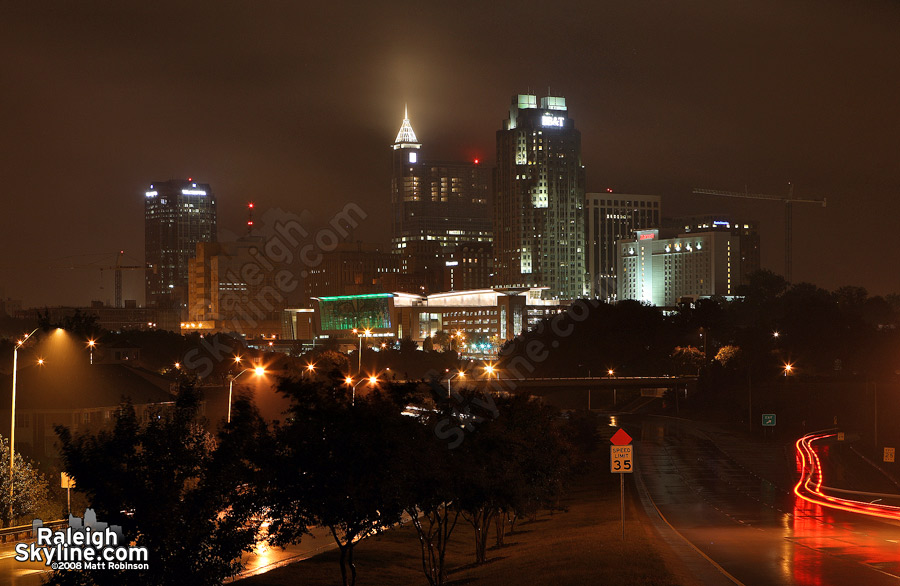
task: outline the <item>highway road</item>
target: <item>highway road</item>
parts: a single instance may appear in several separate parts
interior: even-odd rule
[[[900,584],[900,522],[873,518],[811,504],[795,496],[792,491],[796,475],[790,474],[792,452],[785,452],[783,445],[741,442],[738,435],[713,442],[691,423],[669,418],[646,418],[642,426],[625,426],[636,438],[636,483],[651,497],[651,514],[655,506],[669,525],[714,563],[730,582],[749,586],[800,585],[828,586]]]

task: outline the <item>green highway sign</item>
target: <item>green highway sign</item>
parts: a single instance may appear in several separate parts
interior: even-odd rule
[[[776,414],[762,414],[762,426],[776,426]]]

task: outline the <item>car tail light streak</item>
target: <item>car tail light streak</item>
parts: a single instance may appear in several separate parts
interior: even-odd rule
[[[836,433],[826,432],[820,432],[806,435],[798,439],[795,445],[800,463],[800,478],[794,488],[794,492],[796,496],[808,502],[830,508],[872,516],[896,520],[900,520],[900,507],[868,503],[833,496],[826,494],[822,491],[823,475],[820,459],[813,446],[815,442],[834,437]]]

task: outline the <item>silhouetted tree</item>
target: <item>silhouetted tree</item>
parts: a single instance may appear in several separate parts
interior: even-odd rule
[[[351,406],[347,387],[332,382],[284,381],[279,389],[293,400],[287,422],[276,427],[275,434],[277,446],[269,462],[268,500],[273,521],[269,528],[272,542],[279,545],[298,542],[308,533],[308,525],[319,525],[328,529],[340,551],[340,570],[344,586],[352,586],[357,578],[354,551],[357,540],[378,532],[399,521],[403,510],[396,488],[384,471],[392,466],[391,460],[401,449],[399,435],[389,432],[401,416],[396,406],[377,391],[366,397],[358,396]]]
[[[265,425],[245,401],[236,402],[235,414],[216,439],[202,429],[198,420],[198,393],[188,384],[183,384],[173,406],[155,410],[145,425],[138,421],[133,408],[127,404],[118,410],[114,428],[95,435],[74,435],[67,427],[57,427],[65,469],[74,477],[78,490],[86,495],[99,519],[122,526],[125,535],[151,552],[148,570],[57,572],[51,577],[50,584],[147,585],[218,584],[241,569],[240,555],[255,544],[260,523],[253,520],[261,506],[251,481],[259,472],[256,463],[269,448]]]

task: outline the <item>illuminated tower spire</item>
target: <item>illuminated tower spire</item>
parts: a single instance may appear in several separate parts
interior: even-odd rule
[[[420,148],[421,146],[411,126],[408,115],[408,107],[405,106],[403,122],[393,145],[393,149],[406,148]]]

